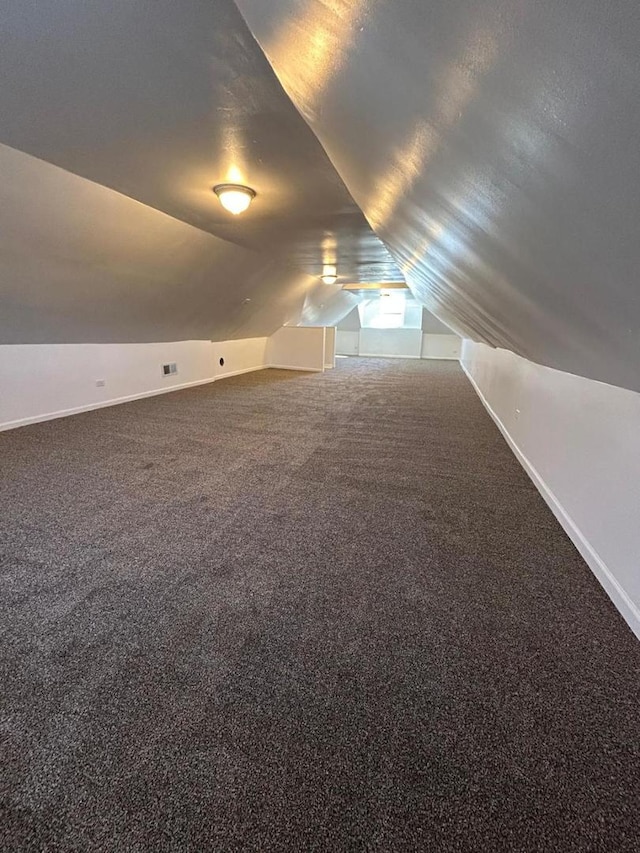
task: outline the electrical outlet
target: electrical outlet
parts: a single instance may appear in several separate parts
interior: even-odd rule
[[[104,379],[97,379],[95,385],[96,383],[96,387],[105,387],[106,385],[106,380]]]

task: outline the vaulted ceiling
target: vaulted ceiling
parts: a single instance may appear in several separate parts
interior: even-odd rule
[[[238,0],[238,5],[289,95],[322,143],[358,205],[399,262],[412,290],[438,315],[472,337],[505,347],[544,364],[640,390],[640,6],[636,0],[313,0]]]
[[[312,275],[320,276],[323,263],[337,263],[341,281],[403,278],[390,255],[372,231],[316,139],[282,89],[232,0],[83,0],[9,0],[3,3],[0,43],[0,141],[112,189],[203,230],[241,246],[279,256]],[[247,215],[235,219],[222,209],[212,192],[213,185],[229,181],[250,184],[259,194]]]
[[[4,0],[0,36],[0,144],[0,168],[13,172],[0,186],[1,341],[138,340],[267,333],[281,322],[333,322],[352,307],[357,296],[318,283],[322,263],[337,263],[341,284],[403,279],[426,306],[461,332],[551,366],[640,390],[640,53],[640,8],[635,0],[319,0],[75,0]],[[249,212],[236,220],[222,211],[210,188],[224,180],[247,182],[259,193]]]
[[[402,279],[402,274],[361,213],[316,138],[287,97],[232,0],[85,0],[6,0],[0,30],[0,194],[0,343],[112,342],[238,337],[269,334],[284,323],[333,323],[356,303],[356,297],[341,290],[342,283]],[[250,209],[238,219],[222,209],[211,188],[224,181],[249,183],[258,193]],[[338,286],[327,287],[318,280],[324,263],[338,266]]]

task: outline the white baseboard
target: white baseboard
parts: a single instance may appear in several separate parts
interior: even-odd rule
[[[635,635],[640,639],[640,611],[618,582],[613,574],[565,509],[534,466],[520,449],[497,414],[493,409],[465,365],[460,360],[460,365],[487,411],[495,423],[516,457],[540,493],[558,521]]]
[[[279,369],[296,371],[307,372],[317,372],[322,373],[324,370],[324,368],[316,368],[293,366],[289,365],[277,364],[269,364],[265,365],[265,369]]]
[[[393,358],[404,359],[415,359],[419,360],[422,356],[418,355],[393,354],[377,353],[371,353],[363,352],[358,354],[361,357]]]
[[[438,355],[431,356],[405,355],[373,353],[360,353],[359,356],[364,357],[395,358],[404,359],[427,360],[437,360],[454,361],[459,362],[459,356],[436,356]],[[354,354],[353,355],[358,356],[358,354]]]
[[[220,374],[215,377],[215,381],[221,380],[226,378],[230,378],[235,376],[257,371],[265,369],[265,365],[259,365],[245,368]]]
[[[137,400],[214,382],[216,377],[198,380],[168,387],[139,393],[118,398],[95,402],[81,406],[2,423],[0,425],[0,431],[3,431],[49,420],[60,418],[121,404]]]
[[[5,431],[33,424],[70,416],[155,396],[215,382],[227,378],[272,367],[278,369],[295,370],[307,372],[322,372],[322,369],[303,368],[286,365],[259,365],[228,372],[223,374],[201,380],[197,380],[116,398],[94,402],[80,406],[37,415],[11,421],[0,423],[0,431]]]

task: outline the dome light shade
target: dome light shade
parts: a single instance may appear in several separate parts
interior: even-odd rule
[[[321,279],[324,284],[331,285],[336,283],[337,279],[337,268],[333,265],[323,265],[323,273]]]
[[[217,196],[222,206],[232,214],[237,215],[243,212],[248,208],[256,193],[253,189],[242,185],[230,184],[222,184],[214,186],[213,190]]]

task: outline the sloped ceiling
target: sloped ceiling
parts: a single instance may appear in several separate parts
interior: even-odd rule
[[[115,342],[240,337],[269,334],[285,322],[330,322],[350,309],[356,298],[319,282],[323,263],[337,264],[341,282],[402,278],[397,266],[364,218],[315,137],[288,98],[231,0],[4,0],[0,19],[0,343]],[[220,208],[211,186],[227,180],[247,183],[259,193],[248,211],[237,219]]]
[[[0,344],[144,342],[183,339],[223,340],[266,335],[285,323],[298,323],[308,303],[347,312],[355,298],[335,287],[332,292],[315,279],[271,259],[267,253],[250,251],[193,227],[120,194],[13,149],[0,144]]]
[[[312,128],[370,224],[394,254],[415,294],[444,321],[470,336],[509,349],[541,363],[640,391],[640,6],[636,0],[492,0],[236,0],[239,7],[288,94]]]
[[[322,263],[337,262],[342,283],[405,279],[427,307],[460,332],[552,366],[640,391],[640,5],[629,0],[301,0],[142,0],[4,0],[0,32],[0,217],[0,342],[144,340],[267,334],[283,322],[335,322],[357,298],[318,283]],[[227,180],[245,181],[259,190],[252,208],[237,220],[222,211],[210,190],[214,183]]]
[[[309,274],[320,276],[323,263],[337,263],[342,281],[403,277],[386,249],[376,238],[316,139],[288,99],[232,0],[3,0],[0,33],[0,142],[66,169],[238,245],[280,256]],[[249,211],[238,219],[225,212],[211,191],[214,184],[228,182],[248,183],[259,193]]]

